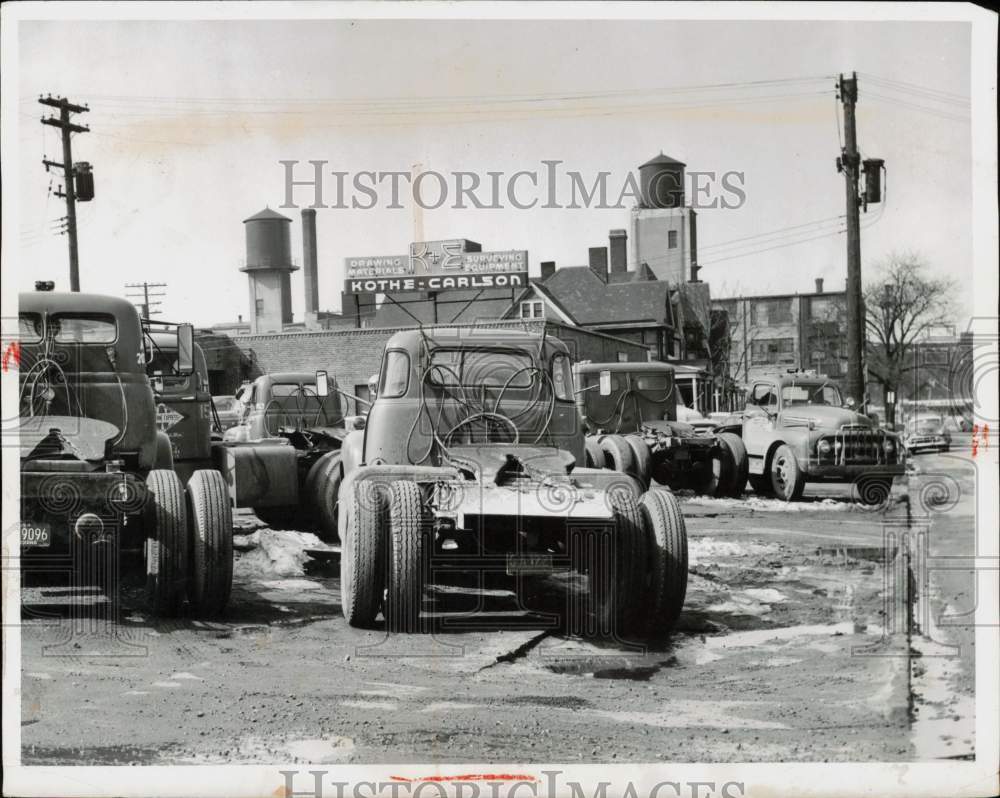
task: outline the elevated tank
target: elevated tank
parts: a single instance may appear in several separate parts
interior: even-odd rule
[[[260,212],[244,220],[246,241],[246,253],[245,264],[241,270],[246,271],[261,269],[277,269],[291,271],[297,269],[292,260],[290,236],[291,219],[266,207]]]
[[[641,165],[639,171],[641,202],[642,208],[667,208],[684,207],[685,202],[684,185],[684,174],[685,164],[661,153],[658,156]]]

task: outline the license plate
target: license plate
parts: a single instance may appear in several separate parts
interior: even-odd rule
[[[21,546],[46,547],[51,547],[51,526],[47,523],[31,522],[21,521]]]
[[[551,574],[556,570],[553,563],[553,557],[549,554],[531,554],[527,555],[513,554],[508,554],[506,570],[507,575],[515,575],[520,573]]]

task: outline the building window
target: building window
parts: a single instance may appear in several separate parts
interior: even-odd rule
[[[628,362],[629,359],[627,353],[619,351],[617,353],[617,362]]]
[[[793,323],[792,299],[759,300],[751,304],[751,324],[755,325],[768,326]]]
[[[777,339],[752,341],[751,361],[752,365],[764,365],[791,364],[795,363],[794,338],[781,338]]]
[[[542,301],[535,300],[531,301],[525,301],[520,304],[520,318],[527,319],[544,318],[544,305]]]
[[[668,249],[676,249],[678,245],[678,234],[676,230],[669,230],[668,233]]]
[[[257,317],[261,317],[264,313],[264,300],[261,298],[257,298],[255,302],[255,312]]]

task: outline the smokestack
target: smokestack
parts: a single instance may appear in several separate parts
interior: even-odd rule
[[[317,258],[316,209],[307,208],[302,210],[302,226],[305,303],[305,313],[318,312],[318,281]]]
[[[816,278],[815,280],[816,294],[822,294],[824,289],[823,287],[824,283],[824,278]]]
[[[627,232],[623,229],[617,229],[609,231],[610,256],[610,272],[613,274],[622,274],[627,272]]]
[[[589,247],[589,268],[605,282],[607,282],[608,276],[608,247]]]
[[[541,280],[544,281],[553,275],[556,269],[556,263],[553,261],[548,261],[544,262],[541,262],[540,266],[541,270]]]

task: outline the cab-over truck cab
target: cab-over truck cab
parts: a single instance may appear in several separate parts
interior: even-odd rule
[[[585,467],[584,437],[574,399],[570,356],[564,344],[551,336],[523,331],[482,328],[434,328],[398,332],[386,344],[375,399],[364,430],[348,433],[342,451],[345,478],[340,488],[341,583],[343,612],[351,625],[369,627],[381,611],[390,629],[410,631],[420,624],[424,584],[445,570],[495,571],[515,577],[570,569],[587,574],[591,634],[621,633],[627,623],[641,621],[660,631],[670,630],[680,611],[686,584],[686,538],[675,498],[667,491],[645,494],[637,479],[610,470]]]

